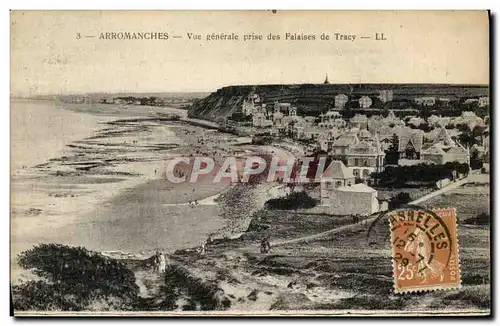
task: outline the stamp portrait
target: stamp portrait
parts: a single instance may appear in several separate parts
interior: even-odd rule
[[[394,261],[393,265],[394,289],[396,293],[412,292],[460,288],[461,284],[458,245],[458,235],[456,221],[456,211],[453,207],[443,209],[436,209],[431,211],[423,209],[402,209],[392,213],[390,218],[391,243]]]

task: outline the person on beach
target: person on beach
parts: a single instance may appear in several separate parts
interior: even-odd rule
[[[155,255],[153,257],[153,272],[156,273],[159,271],[159,251],[156,251]]]
[[[164,252],[157,252],[158,261],[157,270],[158,273],[164,273],[166,269],[166,259],[163,253]]]
[[[205,241],[202,241],[200,244],[199,248],[198,249],[199,254],[204,255],[206,251],[205,252],[206,248],[205,249],[206,244]]]
[[[263,254],[268,254],[271,248],[269,238],[269,236],[266,236],[262,239],[260,247],[260,252]]]

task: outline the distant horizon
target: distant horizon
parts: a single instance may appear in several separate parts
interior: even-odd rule
[[[101,92],[97,91],[81,92],[77,91],[73,92],[35,94],[27,95],[15,94],[11,93],[9,97],[13,98],[17,97],[28,98],[48,96],[64,96],[77,95],[82,96],[86,95],[127,94],[175,94],[210,93],[216,92],[219,89],[230,87],[261,86],[292,85],[316,85],[320,86],[325,85],[400,85],[411,85],[420,86],[424,85],[435,86],[466,87],[480,87],[489,88],[491,84],[445,83],[413,83],[409,82],[393,83],[395,82],[385,83],[355,82],[357,83],[349,82],[331,82],[327,84],[321,83],[306,83],[279,83],[245,84],[234,84],[222,86],[211,90],[168,91],[116,91],[110,92],[103,91]]]

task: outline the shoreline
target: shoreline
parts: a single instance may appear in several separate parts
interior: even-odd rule
[[[120,240],[115,247],[110,247],[113,237],[127,239],[126,233],[116,232],[117,226],[124,223],[124,228],[138,228],[130,232],[147,232],[147,227],[128,225],[130,210],[134,210],[142,217],[149,201],[159,206],[163,203],[170,204],[169,210],[156,209],[149,216],[162,216],[162,211],[171,211],[174,216],[192,215],[211,216],[209,225],[203,237],[187,243],[183,241],[173,247],[172,251],[192,247],[212,233],[230,234],[232,226],[237,228],[234,234],[241,234],[243,228],[219,216],[218,205],[203,206],[214,213],[190,211],[182,214],[177,204],[224,194],[231,190],[228,186],[206,185],[189,186],[169,191],[162,184],[162,179],[153,170],[161,171],[163,163],[161,151],[156,154],[145,147],[140,149],[150,154],[141,158],[134,148],[141,148],[141,143],[136,144],[132,133],[136,129],[143,134],[141,125],[160,132],[156,138],[162,140],[161,130],[169,130],[171,142],[178,145],[164,153],[180,152],[195,154],[201,150],[213,148],[220,153],[230,153],[234,150],[237,136],[221,133],[212,134],[209,126],[193,125],[191,121],[168,122],[162,121],[155,123],[148,120],[157,118],[146,113],[143,120],[139,118],[126,115],[110,116],[106,114],[99,115],[99,122],[92,126],[89,133],[65,144],[62,150],[46,162],[16,174],[12,171],[12,229],[11,236],[13,240],[11,251],[12,258],[22,251],[30,248],[40,242],[55,242],[70,245],[85,245],[100,252],[113,251],[129,251],[133,245],[123,246],[125,240]],[[53,105],[57,111],[66,109],[72,116],[93,116],[93,112],[87,112],[85,105]],[[116,157],[111,157],[113,165],[106,164],[107,147],[118,153],[127,153],[137,157],[137,162],[123,163]],[[141,209],[122,209],[121,206],[130,202],[143,203]],[[71,172],[85,167],[91,163],[97,166],[87,171]],[[201,144],[199,140],[215,137],[211,145]],[[158,191],[162,191],[164,197],[153,199],[144,197],[158,195]],[[109,147],[121,139],[123,144],[118,147]],[[181,233],[195,231],[190,227],[182,229]],[[157,227],[153,227],[152,232],[158,237]],[[150,246],[163,247],[160,242],[156,245],[150,242]],[[96,230],[102,225],[107,232]],[[132,252],[143,252],[142,247]],[[187,234],[183,234],[184,239],[191,238]],[[105,245],[99,249],[100,240]],[[43,105],[53,102],[44,100]],[[146,145],[152,141],[145,138]],[[250,219],[242,224],[248,226]],[[101,121],[102,115],[106,116],[105,121]],[[149,162],[144,160],[149,160],[148,155],[154,160]],[[76,165],[67,165],[74,160]],[[37,227],[28,227],[35,222]],[[31,104],[32,100],[24,102]]]

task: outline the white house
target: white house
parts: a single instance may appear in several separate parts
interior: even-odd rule
[[[345,186],[333,189],[329,193],[329,198],[324,200],[324,205],[329,205],[329,213],[336,215],[356,215],[367,216],[387,209],[386,201],[381,203],[377,198],[378,194],[378,191],[362,183],[354,184],[350,186]]]

